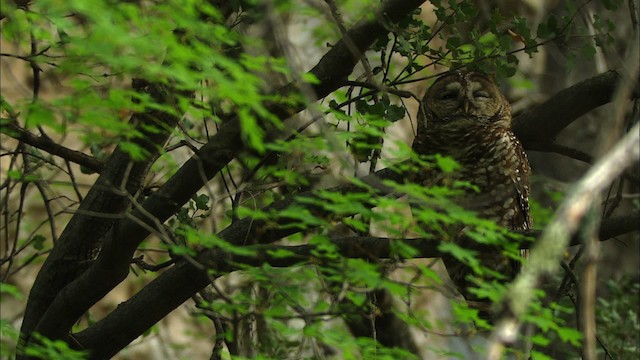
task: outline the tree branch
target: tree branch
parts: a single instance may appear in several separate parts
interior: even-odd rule
[[[57,143],[46,137],[34,135],[14,122],[12,122],[2,128],[2,133],[27,144],[44,151],[50,154],[55,155],[85,167],[95,172],[100,173],[104,166],[103,162],[85,154],[65,147]]]
[[[180,118],[176,116],[159,110],[148,109],[143,112],[133,114],[130,121],[133,127],[144,136],[132,140],[148,154],[145,160],[135,161],[130,157],[129,153],[119,146],[112,153],[101,174],[79,206],[78,210],[67,225],[46,260],[35,281],[30,294],[20,334],[27,340],[33,330],[49,338],[59,338],[65,336],[73,324],[77,321],[77,317],[72,319],[68,315],[75,309],[69,308],[50,307],[54,299],[59,301],[61,290],[83,272],[102,243],[100,239],[112,226],[118,214],[122,214],[130,207],[131,199],[139,189],[151,166],[159,154],[159,150],[165,142]],[[133,86],[137,91],[147,93],[158,103],[177,104],[174,96],[165,85],[149,83],[143,80],[133,79]],[[108,214],[117,215],[109,217],[88,215],[91,214]],[[115,274],[120,269],[114,269]]]
[[[623,79],[616,70],[612,70],[581,82],[561,91],[542,104],[514,118],[513,123],[513,130],[523,144],[526,150],[529,143],[536,142],[553,142],[557,134],[578,118],[588,112],[611,101],[618,86]],[[636,87],[631,95],[635,98],[639,98],[640,94],[636,81]]]
[[[403,241],[408,245],[418,251],[413,258],[434,258],[449,254],[441,252],[438,248],[442,243],[442,239],[424,238],[402,239],[365,236],[356,236],[331,239],[332,243],[336,246],[339,253],[344,257],[375,260],[394,258],[393,243],[399,241]],[[225,259],[221,261],[228,264],[226,271],[240,270],[243,266],[252,267],[268,264],[274,267],[287,267],[307,262],[315,256],[316,246],[307,244],[292,246],[260,245],[249,248],[255,250],[257,254],[250,256],[238,256],[230,254],[215,254],[220,257],[207,263],[216,264],[216,271],[221,258]],[[629,215],[603,220],[600,225],[599,240],[604,241],[636,231],[640,231],[640,212],[636,211]],[[491,253],[496,251],[496,246],[489,246],[474,242],[469,243],[474,245],[468,249]],[[528,231],[513,231],[513,232],[536,239],[540,238],[543,232],[539,230]],[[582,240],[579,234],[574,234],[570,241],[569,246],[581,245]],[[272,256],[271,253],[283,250],[291,253],[291,257]],[[537,241],[521,243],[521,249],[528,249],[536,245]]]

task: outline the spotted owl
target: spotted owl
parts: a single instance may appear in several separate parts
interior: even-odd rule
[[[497,224],[512,230],[526,230],[533,227],[528,204],[530,168],[527,157],[520,143],[511,130],[511,106],[491,77],[478,72],[466,71],[449,73],[437,79],[429,89],[423,99],[418,116],[417,135],[413,144],[413,150],[420,155],[440,154],[452,157],[462,166],[452,174],[436,173],[431,169],[422,174],[417,174],[417,181],[430,185],[447,185],[456,180],[466,181],[476,186],[479,191],[468,190],[458,201],[464,207],[475,212],[479,217],[494,220]],[[489,304],[478,300],[467,290],[469,286],[467,276],[472,270],[453,258],[445,256],[443,260],[451,279],[468,302],[486,315],[489,311]],[[498,254],[482,254],[478,260],[483,265],[512,278],[519,267],[511,260]],[[464,228],[460,227],[451,229],[453,241],[463,242]]]

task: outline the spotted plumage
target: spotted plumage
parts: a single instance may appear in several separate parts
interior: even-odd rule
[[[520,143],[511,130],[511,111],[510,104],[490,77],[478,72],[453,72],[437,79],[424,96],[418,116],[417,136],[413,144],[414,151],[423,155],[440,154],[450,156],[462,166],[452,174],[434,174],[432,169],[415,175],[418,180],[430,186],[460,180],[473,183],[480,191],[468,191],[458,202],[466,208],[475,211],[480,217],[493,220],[498,224],[512,230],[527,230],[533,226],[529,210],[529,183],[530,169],[527,157]],[[451,278],[468,301],[475,301],[474,296],[466,291],[469,286],[467,276],[471,270],[451,257],[444,257],[444,261]],[[482,264],[509,277],[513,276],[514,264],[505,257],[495,254],[482,254],[479,259]],[[464,229],[460,227],[452,229],[454,241],[462,242]]]

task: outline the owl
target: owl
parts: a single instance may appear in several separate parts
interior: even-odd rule
[[[511,230],[526,230],[533,227],[528,204],[530,168],[527,157],[520,143],[511,130],[511,106],[495,82],[488,76],[480,72],[466,71],[449,73],[437,79],[428,90],[422,101],[418,116],[417,134],[413,144],[413,150],[420,155],[442,154],[451,157],[462,166],[452,173],[434,173],[433,169],[417,174],[415,181],[430,185],[451,185],[455,180],[468,182],[476,186],[476,190],[469,189],[457,202],[467,209],[472,210],[481,218],[490,219]],[[443,260],[451,278],[470,306],[478,308],[484,317],[488,317],[490,304],[475,298],[468,290],[470,284],[467,276],[472,272],[470,268],[450,256],[444,256]],[[509,278],[513,277],[518,268],[514,261],[500,254],[483,254],[478,259],[481,264]],[[463,227],[447,229],[453,241],[464,242]]]

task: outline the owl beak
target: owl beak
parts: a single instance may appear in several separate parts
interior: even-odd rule
[[[463,108],[465,113],[468,114],[470,109],[471,109],[472,105],[469,101],[464,101],[463,104]]]

